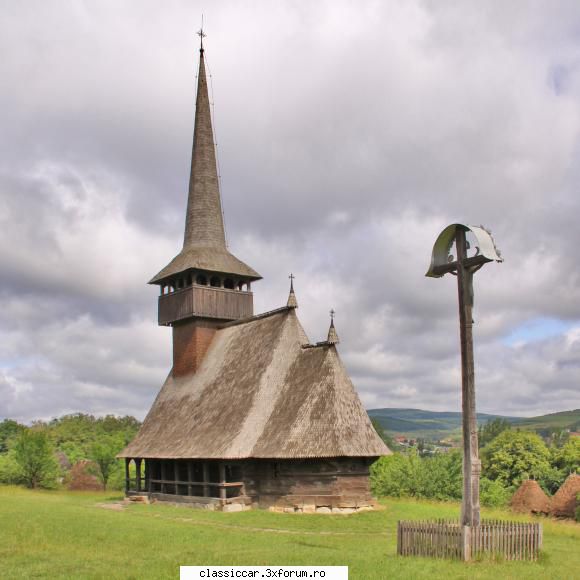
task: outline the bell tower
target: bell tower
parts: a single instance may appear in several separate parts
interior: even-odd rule
[[[216,156],[204,59],[203,34],[200,30],[201,43],[192,155],[183,249],[179,254],[148,283],[160,286],[158,309],[158,324],[173,327],[173,376],[180,376],[195,372],[201,362],[217,328],[225,322],[253,316],[253,295],[251,291],[251,283],[262,278],[259,274],[228,251],[226,243],[216,160]]]

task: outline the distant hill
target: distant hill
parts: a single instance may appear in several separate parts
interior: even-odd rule
[[[528,418],[518,418],[513,422],[519,427],[540,432],[552,432],[557,429],[569,429],[576,431],[580,431],[580,409],[566,411]]]
[[[391,434],[400,434],[415,438],[436,439],[459,436],[461,428],[461,412],[435,412],[416,409],[384,408],[368,410],[370,418],[377,420],[384,430]],[[563,428],[576,429],[580,423],[580,409],[527,418],[515,417],[482,413],[477,414],[478,423],[483,424],[497,418],[505,419],[515,426],[525,429],[543,432],[550,432],[554,430]]]

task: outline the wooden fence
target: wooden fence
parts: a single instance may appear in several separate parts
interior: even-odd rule
[[[435,520],[431,521],[399,521],[397,532],[397,550],[399,555],[408,556],[424,556],[438,558],[451,558],[468,560],[486,555],[498,555],[507,560],[536,560],[542,545],[542,526],[538,523],[509,522],[496,520],[483,520],[480,525],[472,528],[464,526],[453,520]]]

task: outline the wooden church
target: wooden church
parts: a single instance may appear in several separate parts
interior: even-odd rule
[[[335,348],[338,338],[332,322],[327,341],[310,344],[296,314],[297,304],[292,285],[286,307],[254,316],[251,284],[261,278],[255,270],[231,254],[226,245],[202,43],[200,55],[191,171],[183,250],[149,282],[159,286],[158,324],[173,328],[173,367],[136,437],[120,454],[126,464],[126,495],[145,495],[156,501],[184,502],[204,508],[231,511],[260,507],[289,512],[334,512],[367,509],[373,505],[369,483],[369,467],[379,456],[391,453],[376,433]]]

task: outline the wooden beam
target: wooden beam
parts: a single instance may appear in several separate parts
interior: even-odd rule
[[[152,480],[153,483],[158,483],[175,484],[182,485],[203,486],[222,488],[236,487],[240,487],[244,485],[244,482],[227,482],[223,483],[213,482],[193,482],[177,480],[153,479]]]
[[[458,250],[458,260],[461,261],[466,269],[470,269],[474,267],[480,266],[493,260],[491,260],[481,255],[474,256],[470,258],[465,257],[463,260],[459,260],[459,248]],[[447,273],[454,272],[458,271],[458,261],[454,261],[444,265],[436,266],[433,269],[433,273],[439,276]]]
[[[189,496],[193,495],[192,491],[193,473],[193,461],[188,459],[187,463],[188,479],[188,486],[187,488],[188,492],[188,496]]]
[[[203,474],[203,496],[208,498],[209,494],[209,489],[208,485],[209,479],[209,466],[207,462],[203,462],[202,466]]]
[[[127,494],[130,490],[130,472],[129,468],[130,458],[125,458],[125,491]]]
[[[225,501],[227,496],[225,484],[226,484],[226,473],[225,464],[220,462],[219,465],[219,474],[220,484],[222,484],[219,489],[220,495],[220,500]]]
[[[461,522],[463,526],[477,526],[480,522],[479,489],[479,475],[481,470],[478,452],[477,423],[475,405],[475,390],[472,319],[473,301],[473,273],[468,265],[465,231],[458,229],[456,235],[457,258],[459,266],[457,278],[458,285],[462,380],[462,423],[463,445],[463,497],[461,515]]]
[[[136,472],[136,491],[139,492],[141,491],[141,478],[142,480],[141,467],[142,460],[141,458],[137,458],[136,460],[135,458]]]
[[[178,483],[176,483],[180,480],[179,473],[179,467],[178,462],[177,460],[173,460],[173,471],[175,483],[174,486],[174,492],[177,496],[179,491],[178,488]]]

